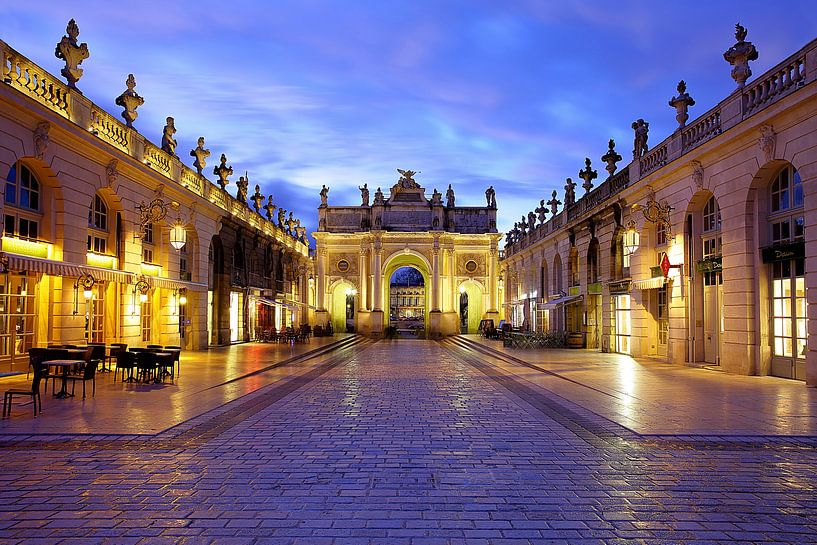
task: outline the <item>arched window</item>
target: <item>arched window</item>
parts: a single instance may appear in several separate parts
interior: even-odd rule
[[[88,213],[88,224],[89,230],[87,240],[87,249],[92,252],[102,254],[107,254],[107,245],[109,233],[108,224],[108,208],[105,202],[99,195],[95,195],[91,206]]]
[[[598,240],[594,238],[589,243],[587,258],[587,283],[592,284],[599,281],[599,245]]]
[[[804,235],[804,222],[803,207],[804,201],[802,181],[799,172],[790,165],[781,170],[770,185],[770,209],[769,222],[771,230],[771,240],[772,244],[801,239]]]
[[[554,270],[553,279],[553,292],[556,294],[561,294],[563,291],[563,277],[562,264],[560,256],[556,255],[554,261],[553,272]]]
[[[579,277],[579,266],[578,268],[579,261],[578,252],[575,246],[570,249],[568,264],[568,271],[570,286],[577,286],[580,284]]]
[[[41,185],[32,171],[23,164],[17,163],[10,170],[6,178],[4,220],[4,235],[37,240],[40,234],[40,218]]]

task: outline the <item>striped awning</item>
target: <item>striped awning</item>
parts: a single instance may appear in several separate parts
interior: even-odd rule
[[[77,278],[88,273],[97,281],[112,282],[124,284],[134,284],[138,275],[134,273],[113,269],[109,269],[32,257],[8,253],[3,254],[8,258],[8,268],[12,271],[24,271],[45,274],[51,276],[55,276]],[[149,276],[149,282],[152,287],[167,289],[175,289],[184,288],[190,291],[207,291],[206,284]]]
[[[295,306],[289,303],[283,301],[270,299],[261,297],[253,297],[252,299],[257,302],[268,306],[279,307],[284,307],[294,311],[298,309]]]
[[[537,310],[551,310],[563,305],[567,305],[581,302],[584,296],[580,295],[567,295],[549,301],[545,303],[541,303],[537,305]]]
[[[667,277],[662,276],[658,276],[649,279],[632,281],[631,285],[632,289],[645,290],[656,289],[660,288],[665,285],[668,281]]]
[[[98,281],[115,282],[127,284],[133,283],[134,274],[129,272],[111,269],[107,269],[85,265],[81,265],[8,253],[3,254],[8,258],[8,268],[12,271],[24,271],[47,274],[51,276],[74,277],[79,277],[86,274],[90,274]]]

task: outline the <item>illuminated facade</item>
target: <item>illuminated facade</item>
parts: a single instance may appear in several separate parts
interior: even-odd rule
[[[164,141],[160,148],[130,126],[135,112],[123,123],[0,40],[3,84],[0,88],[0,171],[4,177],[2,256],[3,269],[0,278],[0,371],[25,370],[28,365],[27,348],[55,343],[122,342],[136,347],[148,344],[177,345],[192,350],[251,338],[253,328],[269,323],[295,323],[306,320],[307,285],[310,263],[306,244],[186,166]],[[134,108],[131,101],[116,99],[128,108]]]
[[[685,103],[691,102],[682,84],[670,105],[677,108],[678,129],[651,149],[646,146],[646,122],[635,122],[634,160],[616,173],[614,144],[602,159],[611,167],[608,178],[574,202],[571,181],[566,188],[565,207],[543,222],[509,232],[502,268],[506,286],[505,309],[515,323],[537,330],[557,330],[581,334],[588,348],[647,356],[678,364],[716,366],[731,373],[795,378],[817,386],[817,343],[808,333],[817,326],[817,310],[813,302],[817,287],[817,142],[813,136],[817,127],[817,43],[813,41],[763,75],[739,87],[718,104],[687,125]],[[589,164],[580,174],[586,184],[594,179]],[[738,46],[746,48],[745,30],[738,26]]]
[[[444,205],[440,193],[435,190],[430,199],[425,196],[425,190],[413,180],[411,171],[401,171],[401,177],[392,188],[388,199],[377,189],[373,203],[369,205],[367,189],[359,206],[330,206],[324,201],[319,209],[319,230],[313,234],[316,240],[316,300],[315,323],[322,326],[332,323],[335,332],[342,328],[375,337],[382,336],[390,320],[390,280],[394,272],[403,267],[413,267],[423,276],[424,294],[424,330],[431,339],[459,333],[461,289],[468,293],[467,312],[470,320],[467,331],[476,332],[481,318],[499,320],[498,247],[502,235],[496,232],[496,203],[489,200],[487,207],[454,206],[453,189]]]

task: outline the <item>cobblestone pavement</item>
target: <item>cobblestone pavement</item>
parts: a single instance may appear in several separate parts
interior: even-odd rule
[[[379,342],[334,355],[297,377],[265,387],[154,438],[112,437],[44,442],[8,441],[0,445],[0,544],[165,544],[381,543],[390,545],[452,543],[514,544],[723,543],[814,543],[817,539],[817,443],[807,438],[730,442],[643,437],[505,373],[452,343],[415,341]]]

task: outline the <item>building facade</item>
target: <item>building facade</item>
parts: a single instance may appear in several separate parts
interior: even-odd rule
[[[322,203],[319,209],[319,230],[313,235],[316,240],[316,325],[326,326],[331,322],[336,331],[352,322],[355,332],[376,337],[381,336],[389,324],[390,296],[390,278],[400,267],[413,267],[422,274],[425,288],[423,304],[426,335],[433,338],[459,333],[460,300],[462,293],[468,293],[468,330],[476,332],[481,319],[499,319],[498,246],[501,236],[496,230],[496,204],[492,188],[487,191],[487,207],[456,207],[453,191],[449,186],[444,205],[442,194],[435,189],[430,199],[413,178],[414,171],[400,171],[401,177],[386,198],[378,187],[371,205],[367,188],[362,188],[362,203],[358,206],[329,206],[326,187],[321,193]]]
[[[732,65],[737,88],[719,103],[688,124],[688,107],[693,103],[682,82],[671,101],[679,126],[668,138],[651,147],[647,147],[648,122],[635,121],[633,160],[618,171],[615,163],[621,161],[612,141],[603,159],[609,176],[594,188],[590,159],[580,174],[586,194],[575,200],[575,184],[569,179],[561,203],[554,192],[550,202],[549,219],[518,224],[507,236],[503,263],[506,313],[517,324],[543,331],[554,330],[580,334],[588,348],[656,358],[678,364],[717,366],[730,373],[789,377],[817,386],[817,343],[808,333],[817,327],[817,167],[817,41],[812,42],[747,84],[748,64],[755,46],[746,40],[746,30],[738,25],[735,45],[723,55]]]
[[[26,370],[28,348],[52,343],[121,342],[137,347],[149,344],[178,345],[191,350],[249,339],[256,325],[290,323],[306,319],[307,281],[310,265],[307,244],[286,226],[272,222],[247,205],[246,190],[237,199],[209,181],[200,170],[184,166],[175,152],[173,119],[169,118],[161,146],[151,142],[133,127],[139,99],[132,76],[116,103],[123,105],[125,124],[83,96],[77,89],[76,61],[71,52],[79,30],[72,21],[58,51],[65,48],[67,85],[0,40],[3,84],[0,88],[0,171],[5,178],[1,208],[4,222],[0,284],[0,371]],[[203,168],[205,155],[195,156]]]

